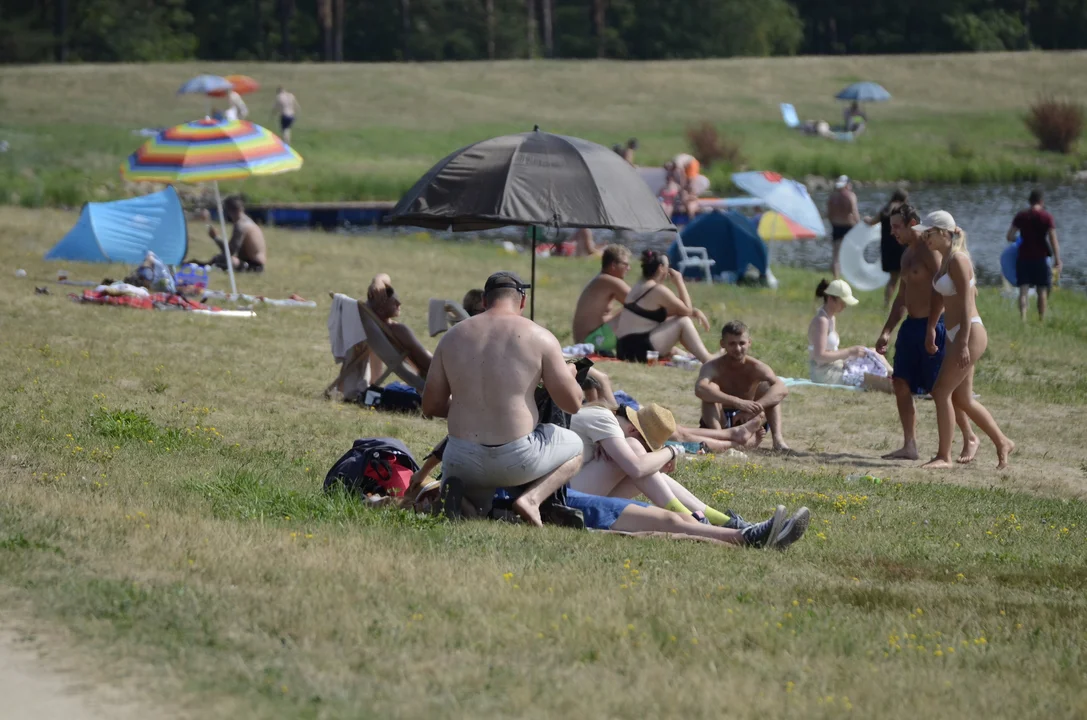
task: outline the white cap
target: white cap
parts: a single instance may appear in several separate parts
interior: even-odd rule
[[[834,184],[835,189],[841,189],[845,187],[849,184],[850,180],[847,175],[842,175],[837,178]]]
[[[919,225],[913,227],[913,230],[918,233],[922,233],[930,229],[935,228],[951,232],[956,231],[957,225],[952,215],[946,211],[940,210],[927,214]]]
[[[857,305],[859,300],[853,296],[851,288],[846,281],[840,279],[836,279],[827,286],[824,291],[824,295],[836,297],[842,300],[846,305],[851,306]]]

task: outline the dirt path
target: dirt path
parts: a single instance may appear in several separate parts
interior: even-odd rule
[[[112,703],[106,703],[102,694],[78,675],[55,670],[42,658],[37,643],[27,641],[9,630],[0,630],[0,720],[109,720],[132,717],[131,708],[122,702],[118,708]]]

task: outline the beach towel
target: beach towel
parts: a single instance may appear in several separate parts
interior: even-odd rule
[[[211,307],[176,294],[152,293],[145,295],[114,295],[96,290],[85,290],[82,295],[71,294],[67,297],[75,302],[128,307],[147,310],[157,309],[164,310],[187,310],[219,313],[221,308]]]
[[[366,335],[359,312],[357,301],[345,295],[338,293],[333,296],[328,322],[328,327],[331,350],[336,363],[342,363],[348,351],[356,345],[366,340]]]
[[[454,325],[468,318],[468,313],[460,304],[453,301],[431,298],[428,304],[428,330],[431,338],[446,331]]]

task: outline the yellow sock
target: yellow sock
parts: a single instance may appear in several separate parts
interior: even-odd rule
[[[703,511],[703,513],[713,526],[723,527],[728,523],[731,517],[711,507],[707,506]]]
[[[691,511],[686,508],[677,498],[672,498],[666,505],[664,509],[682,514],[692,515]]]

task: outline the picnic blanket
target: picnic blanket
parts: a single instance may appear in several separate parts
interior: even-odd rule
[[[81,295],[69,294],[69,298],[75,302],[128,307],[147,310],[157,309],[170,310],[197,310],[213,312],[219,312],[221,308],[211,307],[176,294],[158,293],[150,293],[146,296],[124,295],[111,295],[103,291],[87,289]]]

